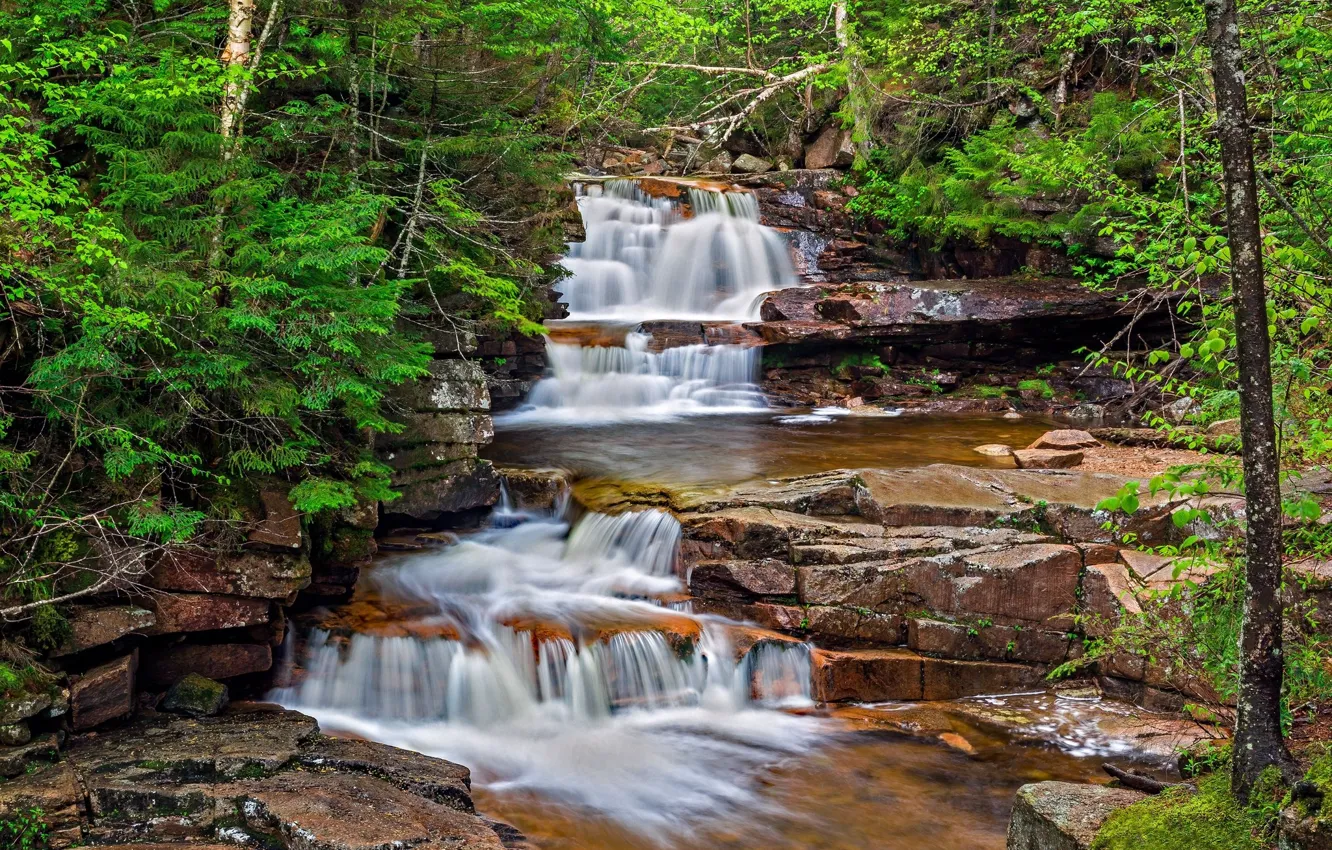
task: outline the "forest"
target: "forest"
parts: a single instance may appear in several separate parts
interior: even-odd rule
[[[1049,683],[1111,673],[1124,657],[1171,672],[1172,713],[1217,734],[1181,750],[1179,777],[1115,768],[1116,785],[1147,794],[1077,847],[1306,848],[1332,847],[1332,625],[1316,604],[1332,581],[1332,8],[1324,0],[6,0],[0,4],[0,745],[28,746],[29,731],[67,722],[43,713],[6,715],[5,706],[90,681],[88,667],[168,651],[166,634],[201,633],[200,647],[271,641],[274,666],[299,618],[316,606],[363,599],[371,554],[395,551],[401,528],[463,536],[519,487],[499,459],[493,494],[467,503],[452,494],[491,466],[476,452],[530,439],[505,428],[499,390],[560,372],[561,288],[585,273],[560,263],[596,225],[585,202],[618,181],[641,181],[617,199],[701,221],[699,190],[673,188],[652,207],[650,182],[690,179],[757,196],[755,220],[785,233],[796,215],[837,216],[800,283],[822,288],[819,299],[846,298],[848,281],[1000,279],[1018,299],[1026,280],[1072,281],[1116,311],[1115,333],[1054,310],[1030,348],[1049,364],[985,386],[975,346],[957,362],[930,359],[929,343],[888,334],[797,337],[799,318],[833,321],[820,300],[796,317],[785,299],[744,318],[764,337],[753,383],[771,398],[773,380],[841,381],[871,402],[863,387],[889,380],[906,396],[971,400],[1030,417],[1095,401],[1076,381],[1091,373],[1127,387],[1120,401],[1140,446],[1172,447],[1183,460],[1129,476],[1093,498],[1096,534],[1174,566],[1168,587],[1140,603],[1120,596],[1112,628],[1094,628],[1086,576],[1092,575],[1086,540],[1057,525],[1054,495],[1016,496],[1041,544],[1081,547],[1069,620],[1047,630],[1076,640],[1077,651],[1040,659]],[[889,612],[883,601],[837,601],[842,612],[897,618],[892,640],[819,633],[796,554],[789,590],[736,591],[716,611],[802,640],[851,652],[901,645],[923,610],[981,642],[986,628],[1038,628],[985,609],[969,620],[915,597]],[[271,592],[161,585],[158,571],[184,548],[254,552],[257,522],[288,518],[304,561],[304,584]],[[163,590],[266,599],[261,616],[275,631],[255,639],[257,618],[164,630]],[[0,846],[69,847],[48,798],[6,797],[0,781]],[[675,570],[695,593],[690,514],[703,498],[621,489],[622,504],[672,511],[685,528]],[[483,401],[433,405],[403,399],[474,362]],[[471,417],[428,461],[398,459],[433,444],[410,436],[428,414]],[[107,627],[106,606],[146,606],[158,624],[88,643],[89,623]],[[415,491],[427,469],[449,469],[448,504],[422,517]],[[695,846],[645,839],[585,844],[538,834],[528,847]],[[822,173],[789,222],[772,222],[771,205]],[[235,697],[280,686],[248,670],[228,682]],[[662,630],[686,663],[709,634]],[[578,515],[614,500],[570,481]],[[534,829],[486,790],[475,807]],[[803,609],[779,626],[755,618],[755,607]],[[122,833],[85,826],[78,841],[115,844]],[[1152,538],[1142,518],[1168,503],[1167,527]],[[870,436],[838,466],[866,468]],[[615,598],[640,600],[661,592],[644,580]],[[156,687],[141,670],[128,714]],[[602,626],[561,626],[573,646]],[[838,280],[834,247],[860,265]],[[624,341],[625,358],[670,355]],[[1001,640],[990,661],[1026,662]],[[546,622],[524,608],[512,623]]]

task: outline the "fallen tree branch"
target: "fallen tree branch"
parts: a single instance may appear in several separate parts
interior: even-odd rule
[[[1192,788],[1193,786],[1182,783],[1165,783],[1136,771],[1131,772],[1123,770],[1109,763],[1105,763],[1101,766],[1105,772],[1117,780],[1126,787],[1150,794],[1158,794],[1171,788],[1184,786]]]

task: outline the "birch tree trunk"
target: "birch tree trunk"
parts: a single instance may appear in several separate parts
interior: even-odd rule
[[[1273,410],[1273,391],[1257,187],[1235,0],[1204,0],[1212,58],[1218,133],[1224,174],[1228,237],[1232,266],[1247,522],[1245,599],[1240,651],[1241,680],[1234,740],[1231,785],[1236,797],[1246,802],[1264,770],[1275,765],[1288,777],[1292,763],[1280,727],[1280,703],[1283,686],[1281,524],[1279,471]]]
[[[245,67],[249,60],[252,49],[252,37],[255,7],[254,0],[230,0],[227,43],[220,58],[226,77],[223,90],[220,119],[220,130],[223,141],[222,150],[222,159],[228,162],[234,155],[234,143],[248,90],[248,81],[233,69]]]
[[[868,100],[866,89],[868,85],[859,52],[849,20],[848,0],[835,0],[833,5],[835,33],[842,57],[847,66],[848,102],[852,115],[852,141],[857,165],[862,164],[868,155],[872,142],[873,109]]]

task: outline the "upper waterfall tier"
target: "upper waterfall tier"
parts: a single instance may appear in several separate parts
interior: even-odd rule
[[[633,180],[619,180],[579,188],[578,203],[587,235],[583,243],[571,243],[563,264],[571,275],[559,284],[573,318],[636,320],[652,318],[686,318],[740,320],[757,318],[762,294],[799,285],[786,242],[777,232],[758,223],[758,203],[751,193],[692,188],[687,192],[692,217],[686,217],[683,204],[646,195]]]

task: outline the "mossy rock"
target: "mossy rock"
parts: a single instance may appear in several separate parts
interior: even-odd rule
[[[162,704],[162,710],[197,717],[217,715],[228,702],[228,691],[227,686],[196,673],[190,673],[171,686]]]
[[[1112,814],[1097,834],[1091,846],[1093,850],[1240,850],[1265,850],[1270,846],[1262,837],[1268,822],[1262,812],[1242,807],[1229,792],[1229,771],[1218,771],[1201,779],[1196,793],[1182,786],[1142,801]]]

